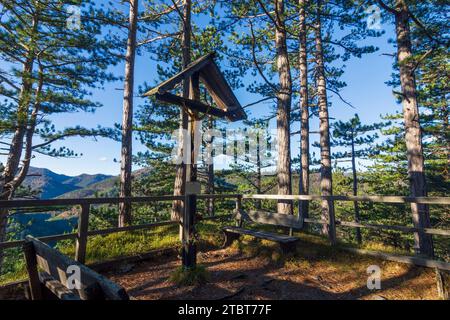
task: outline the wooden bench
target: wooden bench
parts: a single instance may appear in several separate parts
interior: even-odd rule
[[[129,297],[125,289],[103,276],[97,273],[86,266],[72,259],[31,236],[27,236],[23,248],[29,280],[29,295],[32,300],[52,300],[56,299],[67,300],[129,300]],[[79,271],[79,278],[76,286],[73,286],[74,282],[72,278],[73,274],[73,269]]]
[[[225,236],[225,241],[223,245],[224,248],[232,244],[233,241],[238,239],[242,235],[248,235],[257,238],[271,241],[279,243],[282,250],[285,253],[295,250],[296,244],[300,239],[296,237],[264,231],[259,231],[243,228],[242,226],[244,222],[271,225],[295,229],[303,229],[303,221],[299,220],[296,216],[283,214],[273,213],[262,211],[251,210],[248,213],[241,209],[238,209],[235,214],[235,218],[237,222],[237,226],[227,226],[222,229]]]

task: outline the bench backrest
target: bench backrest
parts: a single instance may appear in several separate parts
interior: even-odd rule
[[[45,282],[45,286],[61,299],[76,299],[78,295],[81,300],[99,299],[112,300],[128,300],[129,297],[124,288],[115,283],[84,265],[63,254],[31,236],[27,236],[24,246],[24,250],[32,297],[34,299],[43,299],[41,290],[43,282]],[[74,269],[79,271],[79,290],[70,290],[72,281],[69,279],[72,274]],[[63,294],[55,292],[55,290],[62,290]],[[38,274],[38,269],[44,271]],[[77,293],[75,296],[70,292]],[[66,287],[68,290],[64,293]]]
[[[258,210],[251,210],[247,212],[241,209],[236,214],[236,219],[241,221],[245,220],[257,223],[264,224],[286,227],[296,229],[303,229],[303,221],[297,217],[293,215],[274,213]]]

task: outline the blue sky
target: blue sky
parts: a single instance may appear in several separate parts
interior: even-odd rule
[[[357,108],[352,109],[330,93],[330,100],[333,104],[330,113],[330,117],[345,121],[352,117],[354,113],[358,113],[363,123],[378,122],[381,114],[391,113],[402,109],[396,104],[391,88],[384,83],[390,79],[392,71],[392,58],[381,53],[394,53],[394,47],[387,41],[394,34],[390,25],[381,25],[386,32],[385,36],[375,39],[371,39],[370,43],[379,47],[379,51],[373,54],[367,55],[360,59],[352,59],[346,62],[346,71],[343,78],[348,86],[340,93]],[[120,143],[102,138],[97,140],[77,138],[70,138],[58,144],[67,146],[84,155],[76,158],[54,158],[38,155],[32,160],[32,166],[48,168],[56,172],[71,175],[101,173],[115,175],[119,174],[119,164],[112,159],[120,159]],[[121,122],[123,91],[123,82],[108,83],[103,90],[94,92],[94,99],[102,103],[103,107],[98,109],[95,114],[76,114],[55,116],[51,118],[59,129],[68,126],[81,125],[87,127],[110,126]],[[135,84],[136,88],[144,82],[155,83],[156,66],[147,53],[136,58],[136,77]],[[269,114],[271,105],[266,103],[262,103],[248,108],[253,118]],[[245,88],[235,92],[242,106],[260,99],[245,91]],[[292,139],[292,154],[294,158],[298,153],[298,135]],[[122,63],[113,68],[113,72],[117,75],[122,76],[124,72],[124,65]],[[135,139],[133,147],[135,152],[145,149]],[[318,123],[314,118],[310,125],[312,131],[317,131]],[[135,102],[136,106],[142,102],[142,98],[136,97]],[[300,124],[293,124],[292,130],[297,131]],[[310,139],[314,141],[318,138],[314,134]],[[230,125],[236,128],[240,123]],[[4,161],[4,157],[0,157],[0,161]]]

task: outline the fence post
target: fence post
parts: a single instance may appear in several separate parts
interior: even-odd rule
[[[298,205],[298,217],[301,222],[303,231],[304,230],[307,231],[309,226],[305,220],[307,218],[309,218],[309,211],[308,213],[309,205],[309,200],[299,200]]]
[[[332,198],[329,198],[325,201],[328,201],[328,205],[329,211],[328,209],[329,214],[329,218],[328,233],[330,242],[332,245],[336,245],[336,222],[335,218],[334,201]]]
[[[242,208],[242,195],[238,195],[236,198],[235,211],[237,215]],[[242,220],[237,220],[236,218],[235,223],[236,221],[236,227],[242,227]]]
[[[435,270],[436,276],[438,297],[444,300],[449,300],[450,298],[450,294],[449,296],[450,290],[450,275],[447,270],[447,272],[443,270],[439,270],[437,267]]]
[[[29,279],[29,288],[31,296],[31,300],[40,300],[43,298],[42,295],[41,284],[39,280],[39,276],[38,271],[36,254],[34,246],[32,242],[27,242],[23,245],[24,257],[25,255],[26,268],[28,273]]]
[[[182,264],[184,268],[195,268],[196,264],[197,249],[195,242],[195,232],[194,227],[196,211],[196,202],[197,198],[196,194],[189,194],[185,196],[184,203],[183,219],[182,246]]]
[[[78,226],[76,242],[75,255],[75,260],[81,263],[85,263],[86,252],[87,242],[87,236],[89,220],[89,216],[90,204],[81,204],[81,212],[79,216],[78,222]]]

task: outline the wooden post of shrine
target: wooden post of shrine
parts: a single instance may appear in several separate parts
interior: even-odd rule
[[[184,201],[184,211],[181,216],[182,264],[184,268],[194,268],[196,264],[196,238],[195,225],[197,196],[200,192],[200,185],[197,181],[197,160],[201,138],[199,134],[198,113],[234,121],[246,119],[246,114],[214,60],[214,53],[210,53],[185,66],[181,72],[166,80],[143,95],[147,97],[154,96],[157,100],[165,103],[178,105],[186,110],[189,115],[187,132],[189,132],[191,150],[186,150],[184,157],[190,156],[189,161],[184,161],[185,168],[182,175],[186,174],[186,189]],[[215,105],[205,103],[200,100],[200,90],[199,83],[200,79],[204,84],[206,89],[212,97]],[[189,85],[189,98],[170,93],[181,82],[184,86],[187,81]],[[184,148],[190,149],[185,144]]]
[[[199,134],[198,122],[198,112],[189,111],[189,122],[188,129],[190,140],[190,163],[186,164],[186,188],[183,221],[183,232],[182,236],[183,240],[182,257],[182,265],[186,268],[195,268],[197,252],[196,241],[195,219],[197,210],[197,196],[201,191],[199,182],[197,180],[197,161],[199,146],[195,144]],[[198,102],[200,98],[199,79],[199,73],[195,73],[191,76],[190,83],[190,99]]]

